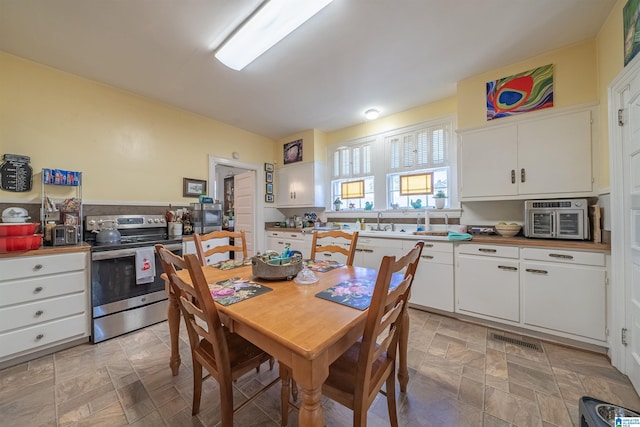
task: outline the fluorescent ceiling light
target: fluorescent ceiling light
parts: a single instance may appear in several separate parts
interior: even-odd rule
[[[289,34],[330,3],[333,0],[270,0],[265,4],[231,35],[215,53],[215,57],[228,67],[239,71]]]

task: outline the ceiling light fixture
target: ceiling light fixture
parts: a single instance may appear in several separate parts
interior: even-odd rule
[[[378,118],[380,114],[380,112],[376,109],[372,108],[365,111],[365,117],[369,120],[374,120]]]
[[[332,0],[268,0],[237,29],[230,36],[214,54],[217,59],[230,68],[239,71],[277,43],[329,4]]]

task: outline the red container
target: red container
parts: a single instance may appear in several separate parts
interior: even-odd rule
[[[0,223],[0,237],[23,236],[32,236],[35,232],[40,223]]]
[[[37,234],[29,236],[22,236],[0,237],[0,253],[4,253],[13,252],[34,250],[40,248],[42,244],[42,234]]]

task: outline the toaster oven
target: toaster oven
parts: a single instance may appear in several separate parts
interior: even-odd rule
[[[588,203],[587,199],[558,199],[556,200],[534,200],[525,202],[525,219],[524,236],[531,238],[560,239],[587,240],[590,238],[590,233],[588,213]]]

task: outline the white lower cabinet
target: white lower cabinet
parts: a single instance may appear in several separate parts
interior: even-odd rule
[[[425,241],[425,242],[412,287],[410,301],[411,305],[417,305],[428,308],[433,308],[450,312],[454,312],[454,282],[453,259],[453,243]],[[403,252],[407,253],[415,246],[416,240],[405,240],[403,244]]]
[[[206,258],[206,264],[209,265],[214,264],[218,262],[225,261],[230,259],[230,252],[225,252],[223,253],[216,253]],[[229,238],[221,238],[219,239],[211,239],[204,242],[203,244],[205,251],[212,248],[216,246],[229,245]],[[195,254],[197,257],[197,253],[195,244],[195,240],[191,239],[187,240],[183,240],[183,254]]]
[[[375,269],[379,269],[383,256],[394,256],[398,257],[405,254],[403,247],[403,241],[395,239],[374,238],[364,237],[359,237],[356,247],[356,252],[354,264],[356,266]]]
[[[455,285],[456,301],[455,312],[492,320],[544,333],[585,342],[602,345],[606,343],[606,258],[603,252],[462,243],[458,243],[455,250]]]
[[[295,250],[301,252],[304,258],[309,258],[310,256],[312,235],[300,232],[280,231],[266,231],[266,249],[276,251],[281,254],[288,243],[291,250]]]
[[[456,311],[473,315],[480,315],[509,321],[518,322],[520,314],[519,305],[519,275],[518,248],[494,245],[464,244],[456,248],[455,288],[456,296]]]
[[[606,284],[605,255],[601,253],[524,248],[522,251],[521,276],[523,295],[523,324],[602,341],[606,341]]]
[[[4,258],[0,262],[0,365],[4,366],[10,364],[12,359],[43,351],[49,348],[89,337],[91,320],[89,267],[89,252],[84,252]]]

